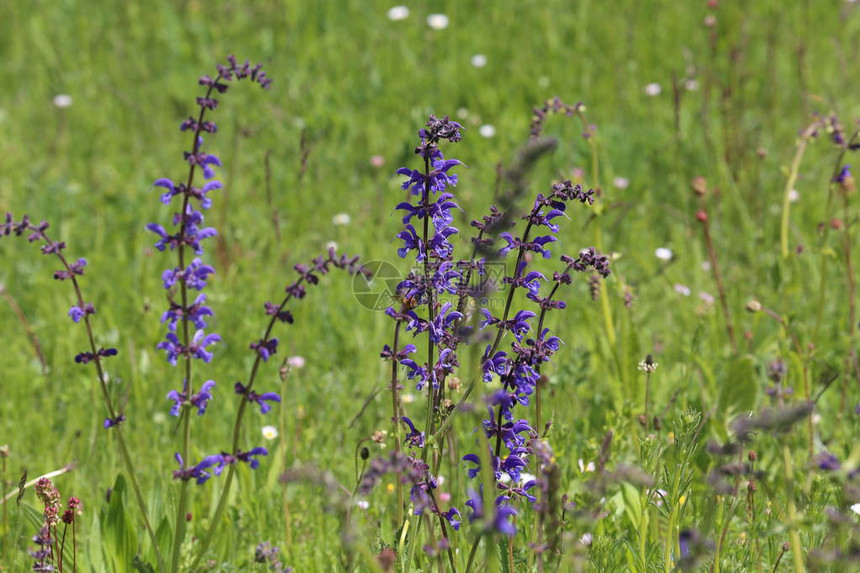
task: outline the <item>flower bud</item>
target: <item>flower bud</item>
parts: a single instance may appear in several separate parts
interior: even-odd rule
[[[705,178],[701,176],[697,176],[691,181],[692,188],[695,194],[699,196],[704,196],[707,192],[707,182]]]

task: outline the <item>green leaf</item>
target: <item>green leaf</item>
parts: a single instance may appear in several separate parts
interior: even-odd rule
[[[104,528],[102,532],[107,552],[114,564],[114,571],[129,571],[136,554],[136,542],[133,528],[131,524],[125,504],[126,493],[127,489],[125,478],[120,474],[117,478],[112,491],[108,508],[103,523]]]
[[[159,547],[163,548],[170,547],[172,539],[173,533],[170,525],[170,521],[167,517],[163,517],[156,531],[156,537]]]
[[[758,383],[756,378],[753,358],[749,355],[743,355],[732,360],[720,385],[718,411],[726,413],[729,418],[733,414],[754,411],[758,392]]]
[[[634,528],[638,529],[641,523],[642,513],[641,497],[638,488],[631,484],[626,482],[621,484],[622,495],[625,501],[625,513],[630,520]]]

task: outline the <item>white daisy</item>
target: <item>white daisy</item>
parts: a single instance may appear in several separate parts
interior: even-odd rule
[[[449,19],[446,15],[442,14],[430,14],[427,18],[427,22],[428,26],[435,30],[441,30],[447,28],[449,23]]]
[[[406,19],[409,15],[409,10],[407,6],[395,6],[390,8],[387,14],[389,19],[393,21],[397,21]]]
[[[264,438],[269,441],[273,440],[278,437],[279,433],[276,427],[271,425],[267,425],[262,427],[261,431]]]

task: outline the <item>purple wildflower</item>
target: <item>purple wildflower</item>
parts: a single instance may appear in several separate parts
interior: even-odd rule
[[[112,427],[117,426],[126,420],[126,418],[123,414],[119,414],[119,415],[113,418],[108,417],[104,420],[103,425],[105,429],[107,429]]]
[[[249,348],[256,351],[260,357],[264,362],[269,360],[270,356],[276,354],[278,342],[278,338],[273,338],[269,339],[261,339],[250,344]]]
[[[267,392],[260,394],[245,387],[241,382],[237,382],[234,386],[234,389],[237,394],[244,395],[249,402],[257,403],[260,407],[261,414],[267,414],[271,409],[271,405],[267,402],[281,402],[281,398],[277,393],[271,392]]]
[[[413,447],[422,448],[424,447],[424,433],[417,430],[411,420],[407,417],[404,416],[400,418],[403,423],[407,425],[410,431],[406,436],[404,441]]]
[[[68,313],[69,317],[76,323],[80,322],[80,320],[86,316],[90,315],[95,314],[95,309],[91,303],[85,303],[82,307],[77,305],[71,307]]]

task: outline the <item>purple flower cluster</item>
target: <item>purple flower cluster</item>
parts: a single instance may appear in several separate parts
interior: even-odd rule
[[[397,290],[401,300],[417,301],[428,309],[425,317],[416,312],[418,304],[387,308],[385,312],[395,320],[405,324],[405,329],[416,335],[427,331],[431,347],[438,347],[440,351],[435,361],[428,355],[428,361],[422,364],[400,355],[417,351],[414,345],[408,345],[398,352],[398,362],[408,367],[408,377],[415,380],[419,391],[429,384],[431,401],[441,392],[440,383],[457,366],[455,326],[465,317],[452,303],[439,301],[439,294],[458,294],[462,288],[462,273],[453,259],[454,249],[449,239],[460,231],[452,225],[454,209],[459,209],[454,195],[447,190],[457,184],[457,175],[449,172],[452,168],[463,163],[455,159],[445,159],[437,144],[442,140],[456,142],[460,140],[460,125],[446,117],[441,119],[431,116],[424,129],[419,130],[421,142],[414,151],[424,160],[424,171],[400,168],[395,173],[408,176],[402,187],[416,198],[416,203],[402,202],[396,208],[407,212],[403,219],[404,229],[396,236],[404,242],[397,255],[405,258],[409,252],[415,251],[415,262],[423,264],[423,271],[413,271],[398,285]],[[423,222],[423,230],[418,232],[412,224],[413,218]],[[383,356],[392,351],[386,347]]]
[[[255,469],[260,465],[257,456],[265,456],[269,454],[265,447],[256,447],[247,452],[239,450],[234,454],[222,453],[208,456],[193,466],[186,466],[182,457],[178,452],[174,456],[180,468],[173,472],[174,479],[185,481],[193,479],[200,486],[214,475],[219,476],[225,467],[239,462],[248,463],[251,469]]]
[[[521,235],[506,229],[509,219],[495,205],[484,219],[471,222],[479,233],[472,241],[474,252],[470,259],[455,261],[451,237],[460,231],[452,226],[454,209],[459,209],[451,189],[458,181],[452,170],[462,162],[444,158],[437,146],[441,140],[460,141],[460,124],[432,116],[419,134],[421,142],[415,151],[424,161],[424,171],[402,168],[396,172],[407,177],[402,189],[408,190],[417,201],[400,203],[396,208],[405,212],[398,253],[402,258],[413,251],[420,269],[414,270],[398,285],[399,307],[389,307],[385,312],[409,333],[426,335],[428,341],[426,362],[412,356],[419,353],[414,344],[392,347],[386,345],[381,356],[405,368],[406,376],[414,381],[418,390],[428,389],[428,428],[418,429],[411,419],[396,413],[395,419],[406,426],[405,445],[421,451],[434,432],[435,421],[456,411],[443,407],[447,379],[458,367],[457,346],[472,339],[471,327],[466,326],[466,299],[485,300],[486,292],[469,284],[473,275],[484,276],[487,259],[475,257],[480,253],[498,259],[516,252],[512,273],[501,281],[507,288],[507,298],[502,315],[495,315],[484,307],[479,327],[491,341],[484,350],[480,376],[486,382],[496,381],[500,387],[487,398],[488,418],[482,423],[490,446],[489,456],[499,489],[492,517],[485,517],[480,488],[472,489],[466,506],[472,509],[471,522],[480,519],[491,528],[506,535],[514,535],[515,504],[519,497],[533,504],[537,498],[529,492],[536,482],[521,483],[537,434],[527,419],[515,415],[516,406],[528,406],[537,388],[541,367],[561,347],[562,341],[543,326],[547,311],[565,308],[566,304],[554,297],[559,287],[572,281],[571,273],[592,269],[605,278],[610,274],[609,259],[592,248],[582,250],[577,257],[561,256],[564,267],[549,279],[542,272],[528,268],[534,253],[547,260],[553,256],[550,246],[557,241],[558,224],[571,200],[593,205],[594,193],[568,181],[554,185],[549,195],[538,194],[530,211],[523,218],[527,223]],[[431,505],[419,501],[435,488],[435,479],[424,463],[407,456],[413,474],[411,498],[417,513]],[[535,306],[534,310],[512,308],[514,293],[520,289]],[[372,466],[370,472],[396,471],[394,458]],[[462,459],[480,466],[480,457],[473,452]],[[468,469],[470,479],[479,475],[478,466]],[[509,348],[501,346],[509,332]],[[456,304],[442,298],[456,296]],[[393,392],[399,386],[392,380]]]
[[[547,311],[566,308],[566,303],[555,298],[558,288],[572,281],[571,272],[585,272],[592,269],[605,278],[610,274],[608,258],[591,248],[582,250],[578,257],[562,256],[560,261],[567,266],[560,272],[554,272],[550,281],[541,271],[528,270],[529,252],[539,253],[546,260],[553,256],[548,246],[557,241],[558,226],[552,221],[565,213],[567,202],[576,201],[593,205],[594,193],[566,181],[555,185],[548,196],[538,195],[530,212],[522,218],[527,222],[521,237],[506,231],[497,236],[506,243],[497,253],[502,257],[513,251],[517,253],[513,274],[502,280],[509,288],[503,315],[497,316],[483,308],[480,329],[495,329],[494,341],[486,346],[483,354],[482,375],[484,382],[498,381],[500,387],[489,396],[487,407],[489,417],[483,421],[485,433],[492,446],[490,457],[498,488],[502,493],[496,499],[496,511],[494,522],[501,533],[513,534],[513,526],[507,527],[507,518],[515,514],[514,509],[504,509],[520,497],[532,503],[536,499],[527,491],[536,484],[531,481],[521,484],[522,472],[528,467],[533,441],[537,434],[527,419],[519,418],[515,413],[516,406],[529,406],[540,378],[540,369],[560,348],[562,341],[543,326]],[[526,298],[536,304],[537,312],[524,309],[512,310],[514,292],[523,288]],[[472,521],[484,513],[478,506],[480,497],[475,496],[467,505],[473,508]],[[512,335],[509,350],[503,350],[501,344],[507,332]],[[481,459],[475,454],[467,454],[463,460],[479,465]],[[467,470],[471,478],[480,473],[477,466]],[[474,226],[484,229],[481,223],[475,221]]]
[[[280,550],[278,546],[274,546],[267,542],[260,542],[255,549],[255,553],[254,562],[268,564],[270,570],[276,573],[291,573],[293,568],[282,564],[279,557]]]
[[[460,513],[454,506],[445,511],[440,509],[433,492],[438,486],[437,480],[430,475],[430,467],[420,459],[397,452],[391,452],[388,458],[381,457],[373,459],[363,474],[357,488],[357,492],[362,495],[368,495],[379,482],[384,475],[391,473],[398,475],[401,483],[411,486],[410,493],[410,499],[413,503],[415,515],[420,515],[427,511],[438,516],[448,522],[457,531],[461,523]],[[414,429],[408,419],[404,417],[404,422]]]
[[[197,98],[198,115],[182,122],[179,130],[193,132],[191,150],[183,153],[188,166],[186,182],[176,182],[167,178],[158,179],[153,185],[164,190],[159,200],[166,205],[181,203],[171,220],[173,229],[169,231],[159,224],[151,223],[145,227],[159,237],[154,247],[160,251],[176,251],[178,264],[162,272],[163,286],[167,294],[168,307],[160,319],[167,327],[165,339],[156,346],[164,351],[168,362],[174,366],[181,358],[187,366],[182,389],[169,392],[166,397],[174,402],[169,414],[180,417],[186,409],[196,408],[198,415],[204,414],[213,395],[214,381],[208,380],[195,390],[190,379],[190,361],[196,359],[209,363],[213,357],[210,347],[221,340],[220,335],[206,332],[208,321],[214,314],[202,292],[215,270],[198,257],[204,254],[204,241],[217,235],[216,229],[205,226],[203,212],[212,207],[211,193],[222,188],[222,183],[216,180],[214,168],[223,165],[218,157],[203,150],[203,133],[217,133],[217,126],[204,118],[206,112],[217,109],[218,101],[213,95],[225,93],[231,80],[249,79],[267,90],[272,82],[259,65],[253,66],[247,61],[240,65],[233,56],[228,56],[228,66],[218,66],[217,77],[202,76],[198,83],[206,89],[205,96]],[[248,456],[267,455],[265,448],[255,448],[248,453],[222,454],[207,457],[195,466],[186,467],[180,455],[176,454],[180,467],[174,474],[175,479],[194,479],[201,485],[211,476],[209,470],[214,467],[214,475],[220,474],[224,466],[240,461],[248,461],[253,469],[259,462]],[[263,343],[257,350],[266,358],[275,352],[277,339]],[[85,305],[70,310],[72,318],[78,320],[93,311]],[[206,182],[195,186],[195,176],[199,167]],[[265,412],[269,406],[255,394]],[[279,401],[280,397],[266,395],[266,400]],[[192,301],[189,291],[198,291],[198,295]],[[188,250],[198,256],[188,261]]]
[[[406,212],[402,219],[403,229],[397,236],[403,243],[397,253],[402,259],[414,251],[414,259],[422,268],[412,271],[397,287],[397,294],[402,303],[399,308],[389,307],[385,312],[407,331],[415,335],[427,333],[427,361],[421,362],[407,356],[417,353],[416,345],[408,344],[401,348],[385,346],[380,356],[394,361],[394,369],[399,365],[406,366],[408,378],[414,380],[419,391],[427,387],[429,407],[438,409],[445,391],[445,379],[459,364],[456,353],[457,338],[455,330],[465,316],[451,302],[439,300],[441,294],[459,294],[463,277],[454,260],[454,248],[450,238],[460,232],[453,224],[453,210],[460,209],[451,190],[459,179],[452,169],[463,164],[458,160],[445,158],[437,145],[442,141],[458,142],[462,126],[446,117],[440,118],[431,115],[425,127],[418,132],[420,142],[414,151],[423,161],[423,170],[400,168],[395,173],[408,177],[402,186],[414,199],[397,204],[396,209]],[[413,476],[410,496],[416,516],[428,510],[446,521],[455,529],[459,528],[459,511],[454,507],[443,513],[436,504],[433,492],[438,485],[427,463],[414,457],[407,457]],[[399,416],[399,420],[409,429],[404,439],[409,448],[424,449],[426,432],[432,432],[432,427],[419,430],[407,416]]]
[[[41,252],[46,255],[55,255],[64,268],[54,271],[54,279],[61,281],[71,280],[78,301],[68,310],[68,316],[76,323],[83,321],[89,327],[89,317],[96,313],[94,305],[83,300],[78,278],[84,275],[87,262],[83,257],[70,262],[63,253],[66,248],[66,242],[51,240],[46,233],[50,223],[43,221],[35,225],[26,214],[16,223],[12,214],[7,212],[4,222],[0,222],[0,237],[19,236],[25,235],[30,243],[42,241]],[[104,375],[101,364],[102,359],[118,354],[115,348],[96,348],[94,341],[90,336],[91,350],[78,353],[74,359],[76,363],[82,364],[95,363],[100,383],[104,384]],[[104,421],[104,428],[113,427],[125,420],[125,415],[114,413],[112,404],[108,402],[109,417]]]

